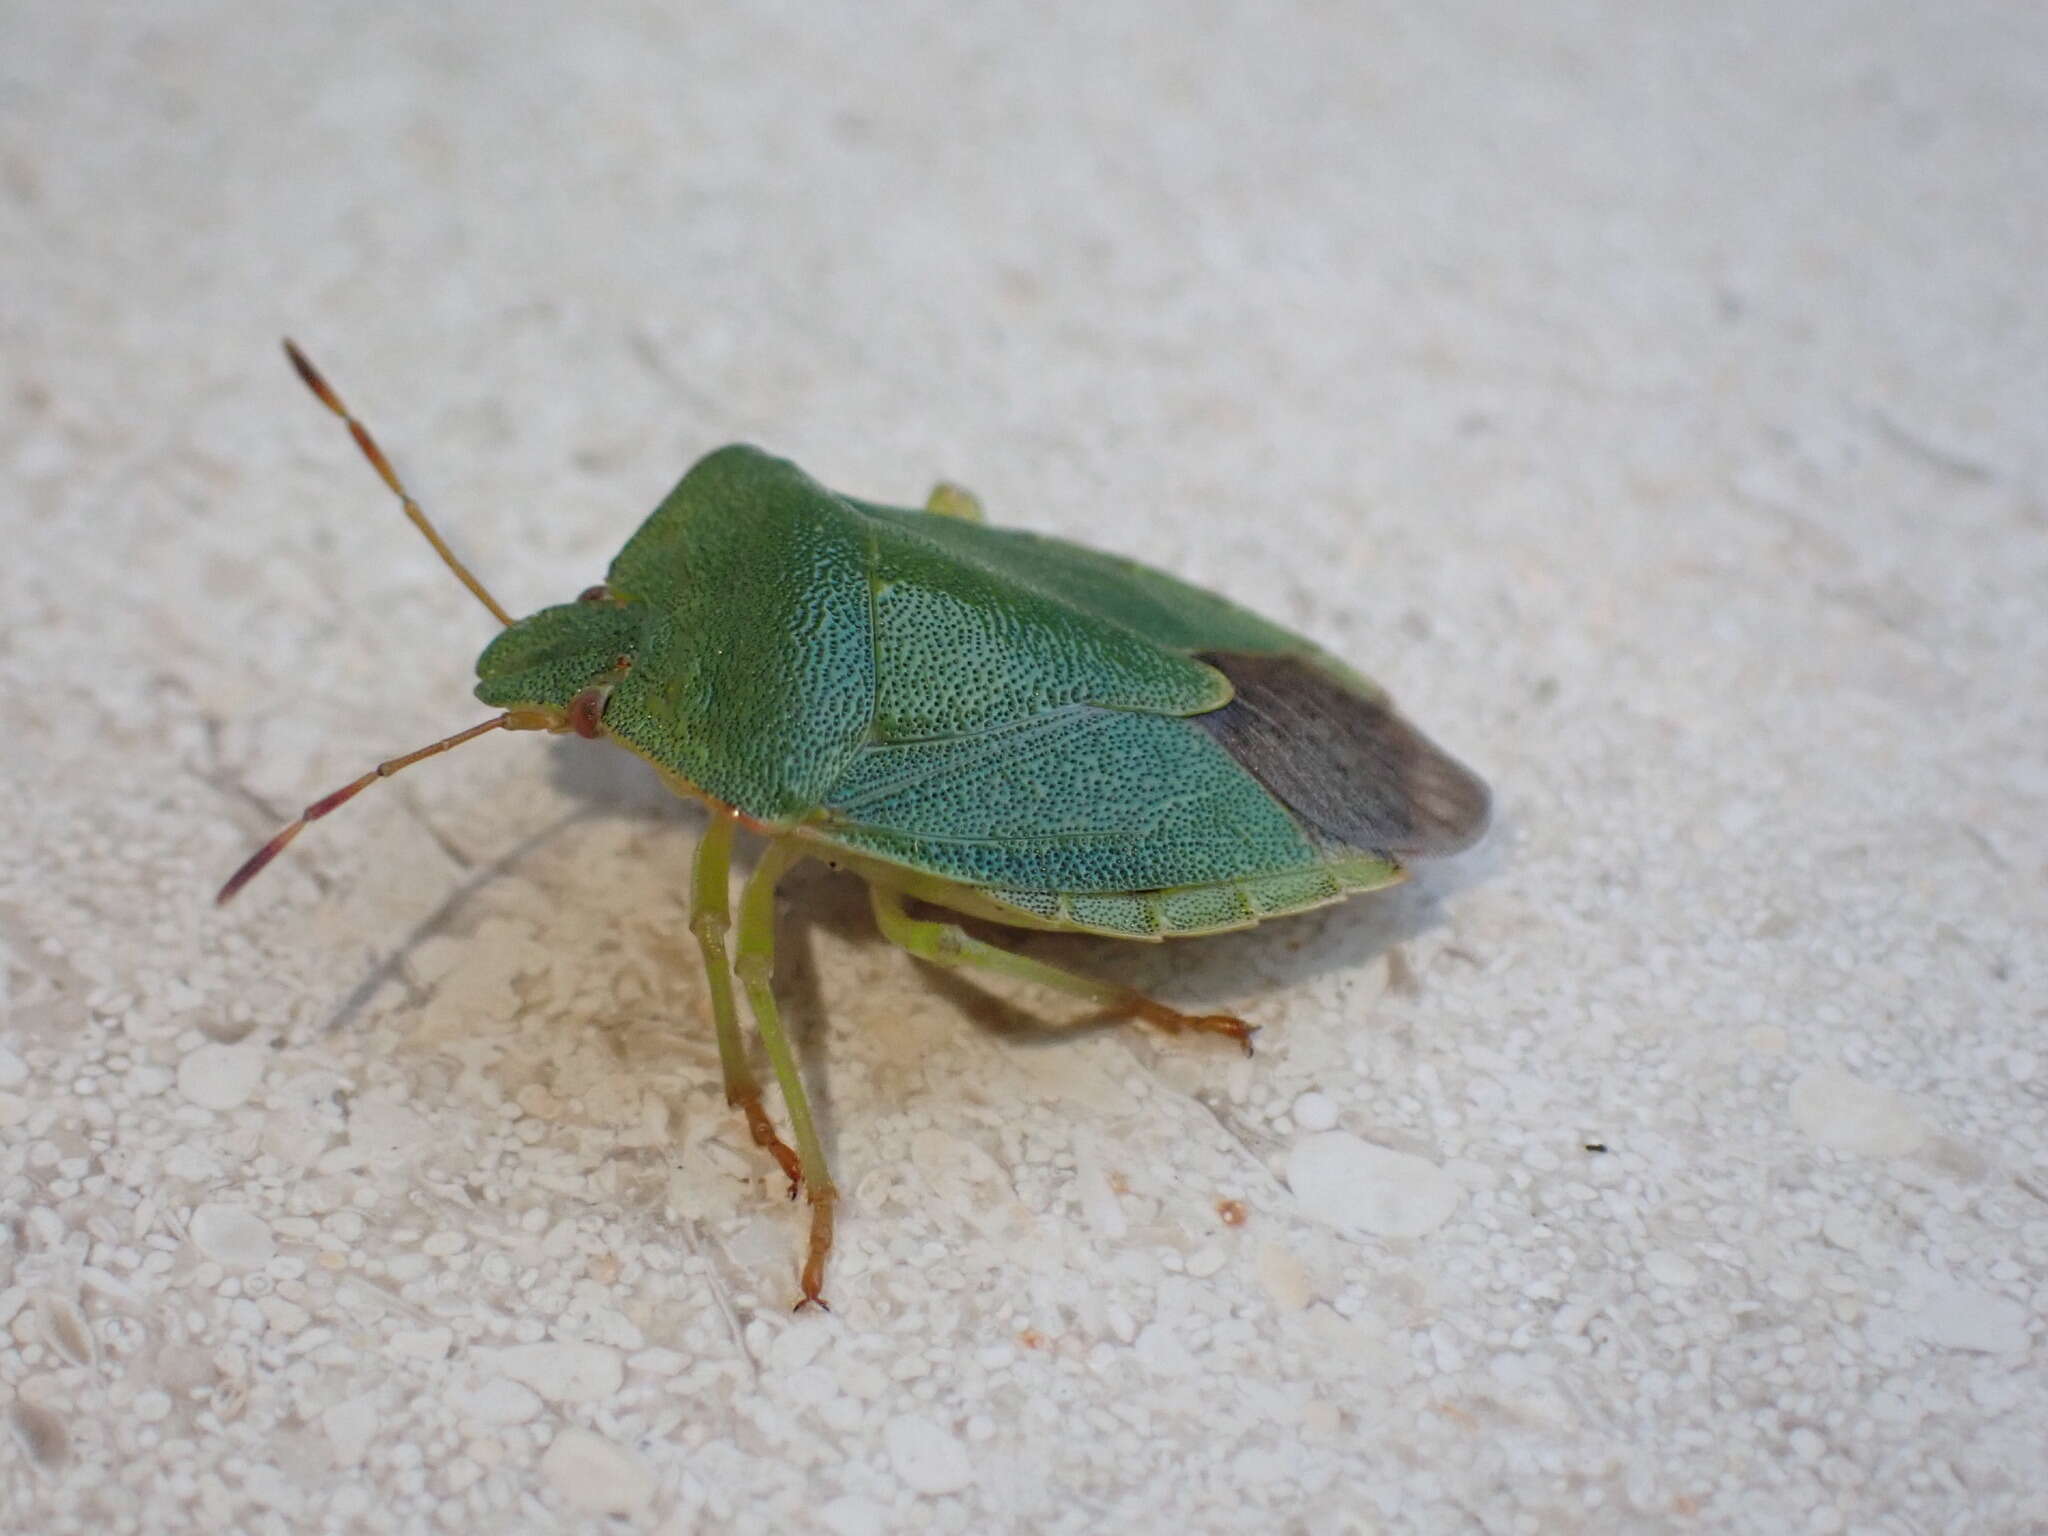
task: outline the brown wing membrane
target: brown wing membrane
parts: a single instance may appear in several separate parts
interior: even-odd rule
[[[1200,658],[1226,674],[1237,692],[1230,704],[1193,718],[1243,767],[1314,832],[1348,847],[1397,855],[1447,856],[1473,844],[1485,830],[1490,814],[1490,792],[1479,778],[1428,740],[1383,700],[1360,694],[1300,656],[1210,652]]]

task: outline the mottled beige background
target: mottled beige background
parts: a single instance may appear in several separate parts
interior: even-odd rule
[[[1070,7],[288,6],[11,4],[0,15],[0,1335],[0,1526],[16,1531],[1708,1531],[2013,1532],[2041,1526],[2048,1254],[2042,891],[2048,868],[2048,308],[2048,22],[2021,4]],[[978,488],[998,518],[1144,555],[1302,625],[1376,673],[1499,789],[1496,840],[1423,886],[1235,938],[1160,950],[1037,940],[1041,952],[1265,1024],[1256,1061],[1116,1030],[1055,1041],[876,943],[856,887],[818,870],[789,883],[785,988],[848,1200],[828,1317],[789,1315],[801,1224],[724,1108],[681,902],[696,820],[622,753],[493,739],[379,790],[316,832],[226,916],[207,897],[272,820],[376,760],[478,718],[466,680],[490,623],[434,562],[276,354],[290,329],[380,429],[460,547],[515,608],[572,596],[697,452],[737,437],[777,446],[846,490],[911,500],[942,474]]]

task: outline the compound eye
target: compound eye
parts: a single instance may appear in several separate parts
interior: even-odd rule
[[[605,602],[611,600],[611,592],[607,585],[600,583],[584,589],[578,596],[577,601],[584,603]]]
[[[582,690],[573,697],[568,706],[566,715],[568,726],[584,739],[598,739],[602,734],[602,716],[609,692],[608,688],[593,687]]]

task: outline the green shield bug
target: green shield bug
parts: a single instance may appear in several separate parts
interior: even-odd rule
[[[836,1195],[773,993],[774,889],[793,862],[821,857],[864,878],[881,934],[924,961],[1021,977],[1170,1031],[1220,1034],[1250,1049],[1251,1026],[1229,1015],[1195,1016],[982,941],[952,922],[910,915],[906,898],[997,924],[1153,941],[1237,929],[1401,880],[1405,859],[1458,852],[1483,832],[1490,802],[1485,784],[1408,724],[1377,686],[1306,640],[1212,594],[1138,563],[1047,536],[987,526],[970,494],[942,484],[922,510],[879,505],[828,491],[790,463],[748,446],[721,447],[695,463],[625,545],[600,586],[515,622],[447,547],[365,428],[296,347],[285,348],[305,385],[336,415],[439,556],[504,627],[478,658],[476,696],[500,714],[384,764],[312,804],[235,871],[216,899],[228,901],[302,830],[381,778],[494,730],[536,730],[614,741],[648,760],[673,790],[706,803],[711,815],[693,863],[691,928],[704,960],[726,1097],[812,1210],[799,1306],[821,1301]],[[774,1129],[742,1039],[733,978],[737,976],[781,1092],[795,1148]],[[729,864],[739,826],[767,840],[741,896],[732,953]]]

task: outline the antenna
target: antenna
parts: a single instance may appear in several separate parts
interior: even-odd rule
[[[385,762],[345,786],[314,802],[295,820],[281,830],[244,862],[218,891],[215,904],[225,904],[284,850],[306,825],[332,812],[370,785],[428,757],[437,755],[494,730],[513,727],[513,715],[508,712],[430,745]]]
[[[307,357],[288,337],[283,342],[284,350],[302,381],[329,410],[346,423],[357,445],[392,492],[400,499],[406,514],[432,546],[442,560],[503,626],[511,627],[513,619],[454,554],[397,475],[367,427],[355,417]]]

